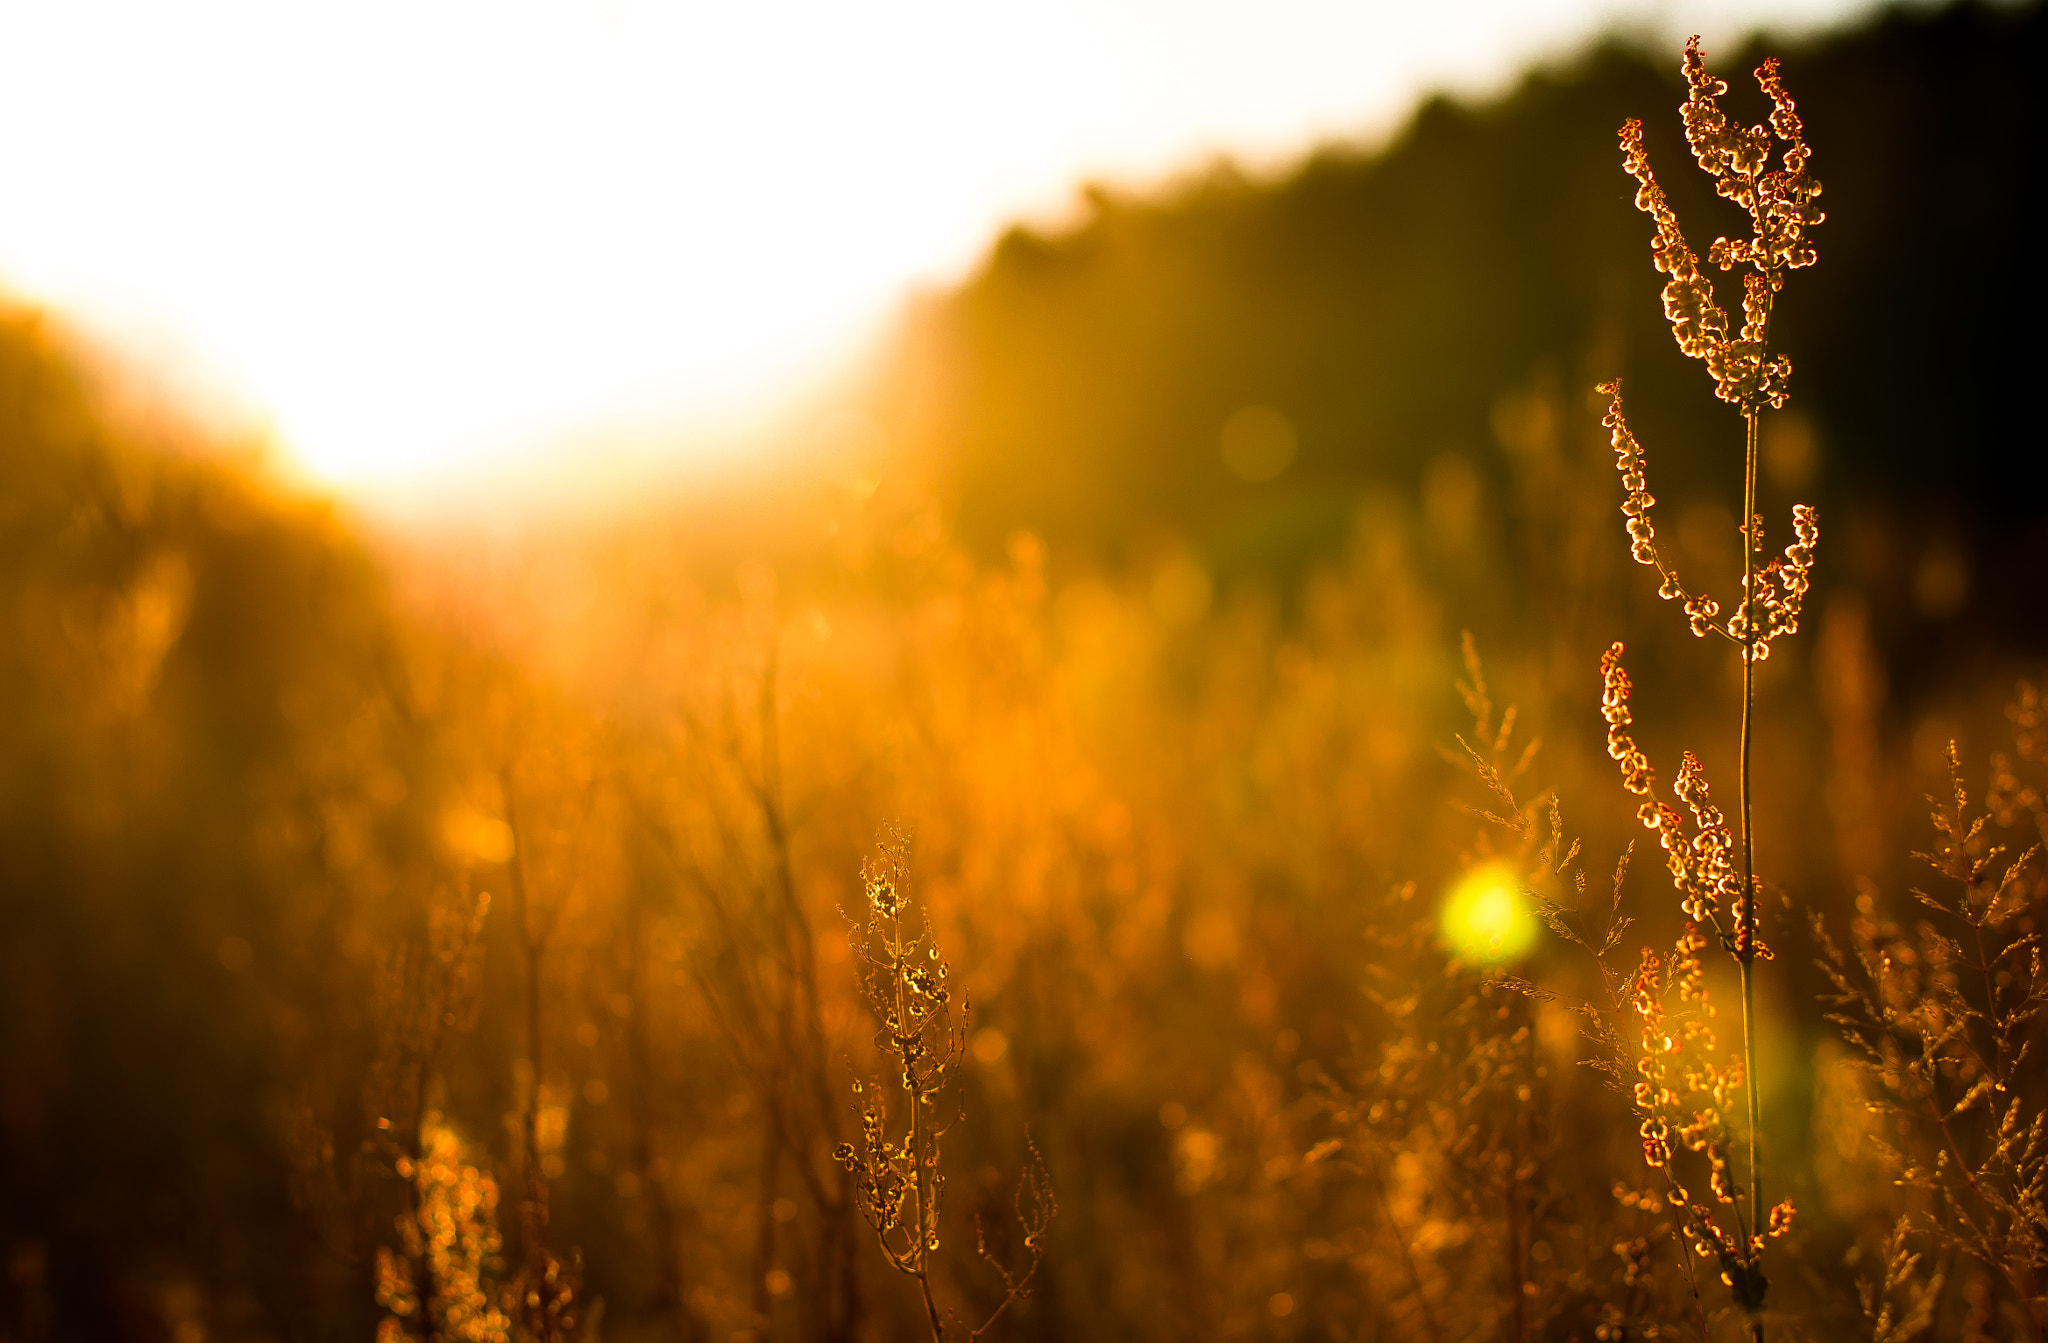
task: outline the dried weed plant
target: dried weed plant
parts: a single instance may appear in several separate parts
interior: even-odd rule
[[[1644,1162],[1659,1185],[1639,1190],[1622,1181],[1613,1187],[1616,1202],[1645,1216],[1643,1231],[1612,1246],[1625,1263],[1621,1293],[1604,1302],[1598,1339],[1657,1336],[1659,1299],[1648,1280],[1653,1244],[1671,1239],[1684,1280],[1686,1300],[1702,1340],[1709,1338],[1713,1314],[1702,1295],[1695,1259],[1712,1259],[1745,1311],[1758,1249],[1755,1232],[1745,1224],[1733,1170],[1735,1144],[1727,1117],[1746,1084],[1741,1061],[1722,1048],[1713,1026],[1717,1016],[1699,955],[1711,946],[1698,923],[1689,920],[1667,958],[1644,946],[1631,965],[1622,941],[1635,920],[1622,912],[1622,892],[1633,850],[1632,844],[1615,864],[1609,901],[1597,921],[1590,914],[1584,869],[1572,870],[1576,898],[1570,905],[1539,896],[1536,912],[1557,935],[1590,956],[1602,992],[1598,1000],[1575,999],[1542,986],[1516,981],[1531,997],[1564,1005],[1580,1017],[1593,1053],[1581,1062],[1597,1071],[1626,1102],[1637,1127]],[[1774,1239],[1790,1230],[1793,1210],[1789,1199],[1772,1210],[1763,1234]],[[1553,812],[1553,831],[1561,835],[1562,825]]]
[[[1677,807],[1659,797],[1649,762],[1630,734],[1629,682],[1616,641],[1601,663],[1608,746],[1645,827],[1657,833],[1688,924],[1668,964],[1646,950],[1628,995],[1640,1023],[1641,1050],[1632,1061],[1645,1161],[1664,1173],[1697,1255],[1714,1258],[1755,1339],[1764,1338],[1765,1242],[1790,1224],[1790,1202],[1764,1212],[1755,989],[1756,963],[1772,955],[1758,934],[1751,781],[1755,665],[1767,657],[1774,640],[1797,631],[1818,538],[1815,510],[1800,504],[1793,509],[1794,543],[1760,567],[1764,532],[1757,506],[1760,419],[1765,409],[1783,407],[1792,364],[1768,346],[1771,314],[1788,272],[1816,263],[1806,229],[1823,221],[1800,119],[1772,58],[1754,72],[1773,108],[1766,124],[1745,126],[1731,120],[1717,104],[1728,85],[1708,72],[1696,37],[1687,43],[1682,69],[1689,90],[1681,109],[1688,144],[1720,195],[1746,210],[1753,230],[1748,238],[1716,238],[1708,257],[1721,271],[1743,270],[1743,323],[1734,329],[1651,168],[1638,119],[1619,131],[1625,169],[1639,183],[1635,203],[1657,226],[1652,248],[1657,269],[1668,276],[1662,302],[1681,352],[1706,364],[1719,399],[1738,408],[1744,423],[1741,599],[1727,615],[1713,597],[1687,588],[1657,549],[1643,449],[1626,420],[1619,379],[1599,387],[1610,399],[1605,419],[1625,491],[1624,511],[1633,559],[1659,571],[1661,597],[1682,602],[1694,636],[1717,635],[1739,649],[1742,672],[1736,831],[1710,800],[1703,765],[1688,751],[1673,785]],[[1698,954],[1717,948],[1732,958],[1739,971],[1743,1044],[1740,1065],[1712,1063],[1715,1043]],[[1710,1200],[1695,1197],[1674,1172],[1673,1140],[1708,1163]],[[1732,1173],[1737,1141],[1725,1117],[1738,1091],[1747,1094],[1746,1181]],[[1779,167],[1771,167],[1773,137],[1784,146]],[[1596,959],[1612,949],[1603,937]]]
[[[934,1288],[946,1178],[941,1151],[943,1139],[965,1115],[955,1076],[966,1054],[970,1004],[962,992],[956,1014],[949,965],[937,945],[928,916],[920,911],[913,923],[910,895],[910,837],[899,829],[886,829],[878,840],[876,855],[862,864],[866,916],[848,931],[865,998],[879,1025],[874,1040],[906,1094],[907,1132],[893,1137],[884,1081],[854,1082],[860,1129],[858,1140],[839,1144],[833,1156],[853,1179],[857,1204],[890,1267],[916,1282],[934,1343],[944,1343],[949,1326],[964,1327],[954,1312],[940,1310]],[[1046,1235],[1057,1210],[1049,1178],[1036,1147],[1027,1137],[1027,1157],[1015,1194],[1015,1215],[1022,1232],[1023,1268],[1014,1271],[992,1248],[977,1218],[976,1253],[1002,1280],[1003,1296],[966,1338],[981,1338],[1012,1304],[1025,1297],[1044,1257]]]
[[[431,1103],[449,1040],[475,1026],[483,950],[481,937],[491,898],[481,892],[472,900],[438,901],[430,907],[425,944],[403,943],[381,958],[374,1001],[379,1043],[366,1092],[375,1113],[364,1154],[375,1169],[395,1175],[403,1192],[403,1205],[392,1221],[397,1243],[380,1241],[375,1248],[373,1277],[376,1302],[387,1312],[379,1326],[379,1343],[408,1339],[480,1340],[509,1338],[509,1325],[493,1300],[500,1240],[496,1225],[497,1185],[488,1175],[463,1161],[462,1143]]]
[[[1314,1084],[1333,1133],[1308,1150],[1307,1161],[1347,1170],[1366,1186],[1379,1226],[1354,1258],[1372,1296],[1388,1303],[1387,1321],[1402,1337],[1534,1339],[1600,1326],[1601,1300],[1628,1287],[1603,1251],[1605,1209],[1577,1206],[1564,1169],[1567,1126],[1529,1001],[1552,996],[1497,969],[1487,947],[1446,948],[1440,915],[1406,882],[1375,924],[1370,999],[1383,1021],[1383,1039],[1345,1079],[1317,1073]],[[1467,883],[1493,881],[1500,892],[1549,891],[1578,872],[1579,843],[1566,840],[1553,795],[1543,791],[1526,803],[1515,795],[1537,760],[1539,740],[1517,741],[1514,707],[1496,713],[1470,633],[1464,636],[1465,679],[1457,685],[1473,721],[1456,759],[1485,798],[1464,808],[1477,824],[1461,861]]]
[[[2019,770],[2037,771],[2044,757],[2038,691],[2024,682],[2010,708],[2019,760],[1995,754],[1984,804],[1972,807],[1955,744],[1949,746],[1950,795],[1928,800],[1938,844],[1922,858],[1943,880],[1935,890],[1910,892],[1926,914],[1909,927],[1880,916],[1872,888],[1860,893],[1845,950],[1814,917],[1821,968],[1833,986],[1830,1017],[1848,1044],[1878,1130],[1866,1136],[1907,1201],[1884,1244],[1882,1281],[1862,1283],[1863,1306],[1879,1339],[1909,1339],[1939,1324],[1943,1335],[1973,1338],[2043,1336],[2048,1318],[2048,1084],[2037,1061],[2048,991],[2039,931],[2048,873],[2041,860],[2048,813],[2038,787],[2021,781]],[[2022,850],[1993,841],[1998,830],[2014,835]]]
[[[534,897],[531,828],[523,825],[513,768],[501,766],[500,777],[510,851],[506,862],[522,964],[524,1047],[528,1080],[518,1116],[521,1183],[518,1204],[520,1264],[507,1290],[522,1343],[559,1343],[577,1337],[582,1273],[579,1253],[572,1250],[565,1260],[549,1244],[550,1194],[542,1134],[548,1101],[544,1072],[544,990],[546,959],[567,901],[544,902]]]
[[[818,936],[797,884],[790,809],[784,795],[779,657],[771,643],[755,676],[720,680],[708,705],[675,704],[675,762],[632,786],[632,810],[654,857],[703,920],[686,961],[700,1012],[759,1118],[753,1127],[753,1224],[744,1305],[754,1327],[772,1335],[777,1296],[796,1295],[812,1335],[833,1341],[860,1338],[866,1309],[859,1268],[859,1227],[849,1181],[822,1156],[842,1139],[844,1117],[829,1070],[827,996],[816,965]],[[685,1343],[709,1332],[681,1288],[679,1268],[671,1267],[670,1295]],[[792,1181],[815,1213],[811,1237],[776,1213]],[[800,1295],[783,1265],[794,1257],[814,1267]]]

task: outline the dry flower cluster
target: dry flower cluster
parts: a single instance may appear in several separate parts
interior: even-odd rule
[[[1754,869],[1751,767],[1755,664],[1767,657],[1774,639],[1797,631],[1819,533],[1813,508],[1794,506],[1795,540],[1782,557],[1758,569],[1764,534],[1756,504],[1761,413],[1785,405],[1791,361],[1768,351],[1770,316],[1787,271],[1816,263],[1805,229],[1823,221],[1799,117],[1772,59],[1755,72],[1773,108],[1767,127],[1732,123],[1716,102],[1728,86],[1707,71],[1696,37],[1687,43],[1683,67],[1688,93],[1680,112],[1696,161],[1723,196],[1748,212],[1753,232],[1747,239],[1717,238],[1708,255],[1723,272],[1744,266],[1744,324],[1736,335],[1650,166],[1640,121],[1631,119],[1619,132],[1625,170],[1638,182],[1636,204],[1657,226],[1652,258],[1667,279],[1662,302],[1681,352],[1706,364],[1718,398],[1739,408],[1747,431],[1743,481],[1741,603],[1724,621],[1714,598],[1689,592],[1657,551],[1643,449],[1626,421],[1619,380],[1600,385],[1625,498],[1622,506],[1632,558],[1659,571],[1661,598],[1682,601],[1694,636],[1716,633],[1737,646],[1742,664],[1737,835],[1711,800],[1703,764],[1687,750],[1673,788],[1691,819],[1657,797],[1650,761],[1633,739],[1629,680],[1615,641],[1600,660],[1607,747],[1645,827],[1656,832],[1687,923],[1667,963],[1646,948],[1627,995],[1639,1023],[1634,1096],[1646,1164],[1663,1172],[1685,1236],[1700,1257],[1712,1256],[1756,1340],[1764,1339],[1768,1282],[1764,1267],[1766,1241],[1789,1230],[1793,1207],[1788,1199],[1764,1213],[1755,982],[1756,963],[1772,958],[1758,931],[1759,882]],[[1743,1055],[1740,1064],[1719,1064],[1700,952],[1716,944],[1736,962],[1741,984]],[[1747,1182],[1738,1182],[1730,1161],[1737,1142],[1725,1117],[1737,1092],[1747,1093]],[[1673,1141],[1706,1160],[1711,1201],[1696,1197],[1675,1173]],[[1768,167],[1772,135],[1785,145],[1781,169]]]
[[[1626,422],[1619,379],[1601,384],[1597,390],[1611,399],[1601,424],[1610,430],[1625,493],[1623,507],[1634,560],[1657,569],[1662,581],[1657,593],[1666,600],[1681,600],[1693,635],[1717,634],[1744,649],[1746,657],[1759,661],[1767,659],[1773,639],[1795,633],[1810,584],[1814,549],[1818,542],[1817,511],[1805,504],[1793,505],[1794,541],[1780,557],[1742,578],[1746,591],[1754,590],[1753,602],[1721,621],[1721,605],[1712,596],[1690,592],[1658,551],[1650,511],[1656,501],[1647,489],[1644,451]],[[1747,532],[1753,553],[1762,549],[1762,524],[1755,516]]]
[[[1749,238],[1718,237],[1709,250],[1710,261],[1724,271],[1750,266],[1744,277],[1744,321],[1739,335],[1730,335],[1730,322],[1652,171],[1643,142],[1641,121],[1630,119],[1620,132],[1625,168],[1638,182],[1637,207],[1653,218],[1658,232],[1652,251],[1658,270],[1670,276],[1662,296],[1681,351],[1704,362],[1715,382],[1717,396],[1751,415],[1764,404],[1782,408],[1792,364],[1784,356],[1768,354],[1767,334],[1772,302],[1783,286],[1786,271],[1813,265],[1818,260],[1805,231],[1826,218],[1815,204],[1822,187],[1806,170],[1810,155],[1793,101],[1782,85],[1774,58],[1755,71],[1758,84],[1774,105],[1767,125],[1745,127],[1730,121],[1715,100],[1728,92],[1726,83],[1707,72],[1696,36],[1688,42],[1683,66],[1689,93],[1681,109],[1687,137],[1700,168],[1714,178],[1718,194],[1747,210],[1754,230]],[[1774,134],[1785,146],[1781,169],[1769,169],[1770,140]]]
[[[945,1100],[958,1104],[956,1071],[965,1056],[970,1007],[963,993],[956,1018],[948,964],[937,947],[928,918],[911,925],[911,845],[908,833],[890,828],[878,841],[878,854],[863,865],[864,917],[849,932],[867,1003],[879,1022],[875,1045],[896,1069],[909,1126],[899,1139],[890,1132],[885,1082],[855,1083],[861,1129],[856,1141],[838,1144],[833,1158],[852,1178],[854,1197],[889,1266],[916,1282],[933,1339],[941,1343],[958,1317],[940,1308],[934,1291],[946,1178],[942,1157],[942,1139],[964,1116],[964,1109],[941,1114]],[[1046,1235],[1058,1208],[1041,1158],[1027,1140],[1029,1155],[1014,1199],[1026,1263],[1015,1273],[990,1248],[977,1224],[977,1255],[994,1269],[1005,1289],[999,1302],[966,1337],[979,1339],[1014,1302],[1026,1295],[1044,1256]]]

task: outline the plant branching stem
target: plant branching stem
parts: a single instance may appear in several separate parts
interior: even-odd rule
[[[1443,1335],[1430,1305],[1419,1268],[1410,1249],[1411,1238],[1396,1218],[1385,1192],[1385,1188],[1376,1166],[1360,1166],[1360,1170],[1366,1174],[1382,1216],[1391,1231],[1427,1334],[1432,1343],[1442,1343]]]
[[[1757,942],[1758,895],[1754,874],[1751,772],[1751,755],[1757,613],[1754,604],[1757,502],[1756,498],[1760,409],[1751,406],[1745,410],[1746,439],[1743,524],[1743,646],[1739,776],[1739,800],[1743,879],[1742,933],[1739,950],[1749,1141],[1749,1219],[1751,1236],[1761,1234],[1765,1224],[1760,1168],[1760,1077],[1757,1066],[1754,973]],[[1752,1338],[1758,1343],[1764,1339],[1764,1325],[1760,1314],[1751,1319]],[[1754,1269],[1757,1261],[1753,1250],[1745,1248]]]
[[[931,1138],[928,1120],[924,1112],[922,1089],[916,1084],[914,1062],[907,1056],[903,1058],[907,1087],[910,1092],[911,1132],[909,1143],[913,1229],[906,1260],[919,1285],[934,1343],[944,1343],[944,1324],[931,1288],[927,1239],[935,1229],[936,1219],[928,1205],[934,1166],[925,1164],[926,1148]],[[901,934],[901,923],[899,915],[890,917],[890,965],[896,1025],[891,1030],[908,1031],[911,1018],[903,970],[908,955]]]

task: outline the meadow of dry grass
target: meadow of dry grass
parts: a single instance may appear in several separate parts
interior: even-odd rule
[[[961,540],[944,481],[910,469],[785,481],[700,528],[688,511],[381,541],[117,411],[47,319],[12,310],[0,348],[8,475],[0,524],[0,874],[7,902],[0,951],[0,1339],[1211,1339],[2025,1338],[2048,1326],[2048,1078],[2039,1059],[2048,772],[2036,639],[2022,631],[1910,692],[1888,688],[1882,596],[1830,575],[1811,517],[1745,556],[1735,511],[1783,516],[1782,374],[1759,309],[1799,305],[1805,226],[1829,260],[1795,152],[1775,179],[1740,127],[1710,125],[1711,79],[1698,72],[1695,146],[1750,188],[1755,232],[1749,325],[1706,313],[1681,241],[1660,243],[1668,314],[1693,323],[1699,414],[1727,436],[1714,487],[1661,532],[1619,390],[1542,366],[1492,395],[1501,475],[1431,468],[1416,486],[1346,493],[1342,539],[1291,571],[1232,572],[1160,529],[1117,560],[1017,527],[994,553]],[[1763,143],[1800,151],[1798,127],[1780,119]]]

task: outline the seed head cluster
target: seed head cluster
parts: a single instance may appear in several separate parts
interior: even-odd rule
[[[861,872],[867,910],[848,930],[866,1001],[877,1022],[875,1047],[889,1061],[907,1098],[902,1131],[893,1131],[883,1084],[854,1082],[860,1131],[857,1141],[840,1143],[831,1155],[849,1177],[854,1200],[889,1265],[919,1285],[934,1343],[941,1343],[949,1330],[933,1294],[934,1257],[941,1249],[940,1219],[946,1184],[940,1144],[964,1114],[954,1081],[965,1056],[970,1007],[963,994],[956,1015],[948,962],[936,944],[929,918],[920,914],[913,924],[909,890],[911,840],[905,831],[886,827]],[[1027,1140],[1030,1156],[1019,1183],[1016,1203],[1027,1263],[1016,1273],[991,1251],[977,1224],[977,1253],[999,1276],[1007,1290],[987,1322],[968,1336],[977,1338],[1010,1304],[1026,1295],[1043,1255],[1046,1231],[1057,1210],[1042,1160]]]
[[[1644,827],[1656,833],[1684,913],[1692,923],[1711,926],[1721,933],[1728,949],[1739,953],[1753,946],[1755,954],[1768,959],[1772,953],[1759,939],[1753,940],[1737,867],[1735,838],[1721,810],[1712,803],[1703,765],[1691,751],[1685,752],[1673,786],[1676,801],[1690,813],[1692,833],[1688,834],[1686,813],[1657,797],[1653,767],[1631,736],[1632,714],[1627,704],[1633,687],[1621,659],[1625,645],[1617,641],[1602,655],[1602,713],[1607,725],[1607,753],[1620,765],[1625,790],[1640,799],[1637,814]],[[1723,924],[1720,911],[1726,907],[1733,913],[1733,928]]]
[[[1720,604],[1710,595],[1689,591],[1657,549],[1655,529],[1649,513],[1656,501],[1647,488],[1645,451],[1627,423],[1620,379],[1599,384],[1598,390],[1611,399],[1601,424],[1609,430],[1624,491],[1623,510],[1632,559],[1657,570],[1660,576],[1659,597],[1682,601],[1690,629],[1697,638],[1714,633],[1740,646],[1753,661],[1766,660],[1774,639],[1796,632],[1810,585],[1815,549],[1819,540],[1817,510],[1806,504],[1793,505],[1794,543],[1775,559],[1742,580],[1749,598],[1723,621]],[[1752,553],[1762,550],[1762,519],[1754,518],[1742,532]]]
[[[1752,651],[1753,660],[1767,659],[1773,639],[1796,632],[1805,597],[1809,589],[1814,550],[1818,542],[1817,514],[1811,506],[1797,503],[1793,509],[1795,540],[1782,554],[1746,579],[1749,599],[1727,621],[1728,635]],[[1762,550],[1761,518],[1753,518],[1746,535],[1755,551]],[[1749,613],[1756,614],[1753,627]]]
[[[1786,356],[1769,354],[1766,337],[1772,300],[1782,287],[1785,271],[1812,265],[1817,258],[1805,230],[1825,220],[1816,203],[1822,188],[1806,169],[1810,151],[1803,141],[1803,127],[1773,59],[1757,69],[1755,77],[1775,109],[1765,125],[1743,126],[1730,120],[1716,102],[1728,86],[1706,70],[1696,37],[1688,43],[1683,66],[1689,93],[1681,109],[1688,141],[1700,167],[1715,179],[1717,192],[1749,212],[1753,230],[1750,238],[1716,238],[1708,259],[1724,272],[1744,266],[1744,324],[1735,332],[1650,165],[1640,120],[1630,118],[1619,131],[1624,167],[1638,183],[1636,206],[1657,225],[1652,250],[1657,270],[1670,277],[1663,290],[1664,309],[1682,353],[1704,362],[1715,381],[1717,396],[1748,411],[1783,406],[1792,366]],[[1773,135],[1786,145],[1779,169],[1768,167]]]
[[[1788,1198],[1770,1210],[1766,1227],[1759,1232],[1746,1212],[1730,1161],[1734,1138],[1725,1114],[1747,1082],[1740,1060],[1719,1061],[1719,1046],[1712,1024],[1715,1014],[1699,955],[1711,945],[1698,924],[1689,922],[1667,961],[1646,947],[1630,986],[1630,1002],[1638,1023],[1634,1096],[1645,1163],[1666,1178],[1666,1199],[1678,1215],[1695,1255],[1718,1262],[1722,1280],[1747,1309],[1762,1304],[1765,1284],[1760,1267],[1765,1238],[1785,1235],[1791,1228],[1795,1208]],[[1697,1196],[1680,1170],[1678,1156],[1682,1150],[1705,1161],[1707,1196]]]
[[[899,1136],[888,1131],[888,1111],[879,1086],[855,1086],[862,1096],[859,1143],[842,1143],[834,1151],[835,1160],[852,1175],[860,1209],[895,1268],[914,1276],[923,1272],[924,1255],[939,1248],[939,1218],[946,1180],[940,1168],[940,1141],[958,1114],[941,1121],[933,1110],[965,1052],[965,1008],[956,1022],[947,981],[951,970],[933,941],[929,921],[908,925],[909,838],[900,832],[888,831],[862,873],[867,902],[866,919],[856,927],[852,944],[862,969],[864,994],[878,1022],[876,1042],[908,1096],[909,1130]]]

